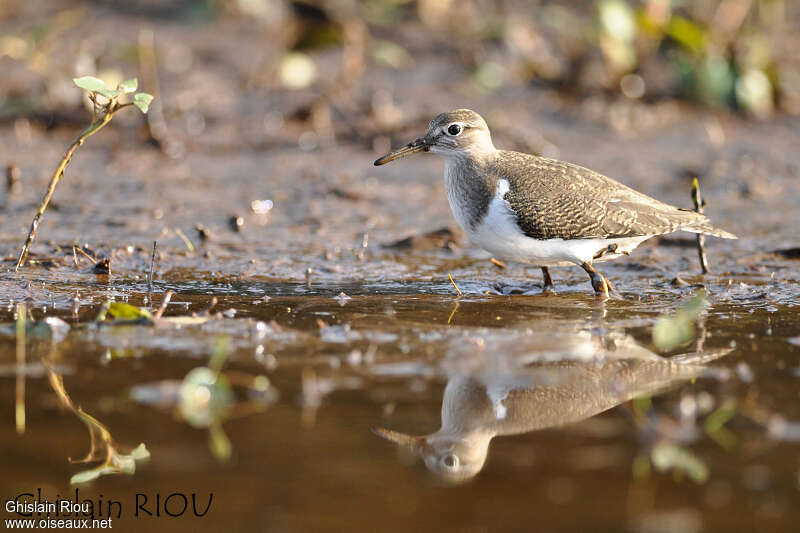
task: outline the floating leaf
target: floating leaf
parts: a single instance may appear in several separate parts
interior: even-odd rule
[[[149,321],[153,320],[150,312],[144,309],[128,304],[120,302],[111,302],[108,308],[108,314],[115,318],[125,320],[132,320],[145,319]]]
[[[134,105],[145,115],[148,111],[151,103],[154,97],[150,94],[146,93],[137,93],[134,97]]]
[[[134,93],[138,87],[138,82],[137,78],[132,78],[121,82],[120,87],[124,94]]]

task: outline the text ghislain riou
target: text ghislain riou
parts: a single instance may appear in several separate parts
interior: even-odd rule
[[[71,498],[58,496],[52,501],[43,498],[41,488],[37,488],[35,493],[25,492],[18,494],[15,498],[5,500],[4,511],[26,517],[39,516],[102,518],[120,518],[123,513],[123,501],[105,498],[101,495],[94,500],[87,498],[80,500],[80,489],[76,488]],[[174,492],[167,494],[157,493],[153,494],[137,493],[133,496],[133,517],[174,517],[185,516],[204,517],[212,507],[214,493],[202,495],[195,493]]]

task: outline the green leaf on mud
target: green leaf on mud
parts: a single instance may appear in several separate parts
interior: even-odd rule
[[[134,104],[141,112],[145,114],[148,112],[150,103],[151,103],[154,97],[147,93],[137,93],[134,97]]]
[[[152,316],[150,312],[144,309],[128,304],[120,302],[111,302],[108,308],[108,314],[117,319],[128,320],[134,320],[141,319],[152,320]]]
[[[120,87],[124,94],[134,93],[138,87],[138,82],[137,78],[132,78],[121,82]]]

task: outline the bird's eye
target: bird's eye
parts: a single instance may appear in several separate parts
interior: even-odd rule
[[[454,123],[449,126],[447,130],[448,134],[452,136],[458,136],[462,131],[462,126]]]
[[[441,459],[443,465],[449,469],[453,469],[458,468],[459,464],[459,457],[453,454],[448,454]]]

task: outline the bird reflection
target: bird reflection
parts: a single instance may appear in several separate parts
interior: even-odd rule
[[[631,399],[655,393],[703,374],[707,370],[703,365],[728,352],[686,354],[666,359],[636,344],[629,336],[618,336],[595,343],[596,349],[595,357],[570,360],[524,362],[515,369],[507,365],[487,364],[464,373],[454,373],[448,380],[442,400],[441,429],[426,436],[413,436],[383,428],[374,429],[378,435],[408,449],[424,459],[426,467],[437,476],[449,482],[460,482],[474,477],[484,466],[491,440],[497,436],[519,434],[580,421],[598,414]]]

